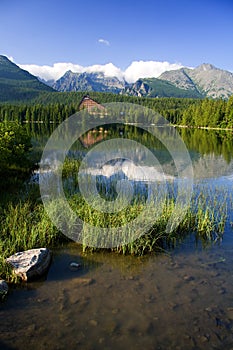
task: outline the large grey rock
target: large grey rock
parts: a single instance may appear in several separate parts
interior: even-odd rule
[[[37,249],[33,249],[16,253],[5,260],[13,267],[13,269],[16,275],[21,276],[22,280],[27,281],[30,279],[38,277],[44,274],[47,270],[49,266],[51,259],[51,254],[48,248],[39,248]]]
[[[4,298],[8,292],[8,287],[7,283],[3,280],[0,280],[0,300]]]

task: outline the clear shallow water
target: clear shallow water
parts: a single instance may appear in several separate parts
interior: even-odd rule
[[[25,349],[25,343],[29,349],[176,349],[230,349],[233,345],[233,244],[227,246],[215,247],[205,250],[193,250],[188,240],[183,246],[169,255],[151,256],[144,258],[126,257],[113,254],[96,254],[83,256],[78,247],[74,244],[56,251],[46,281],[30,283],[20,290],[12,290],[6,302],[1,305],[0,320],[1,348]],[[82,263],[80,270],[70,272],[69,265],[72,260]]]
[[[218,244],[204,248],[191,237],[188,238],[175,249],[165,254],[140,258],[107,253],[99,253],[84,255],[75,243],[54,251],[52,264],[45,280],[26,284],[16,289],[11,289],[7,300],[0,305],[0,349],[7,349],[122,349],[225,349],[233,349],[233,231],[230,224],[233,220],[231,196],[228,205],[229,216],[223,241]],[[195,130],[196,145],[191,142],[192,136],[188,135],[189,148],[191,153],[196,181],[219,193],[227,191],[232,195],[232,141],[231,148],[221,147],[222,141],[218,143],[218,137],[214,138],[212,133],[200,131],[199,141]],[[81,263],[81,269],[72,272],[69,266],[72,261]]]

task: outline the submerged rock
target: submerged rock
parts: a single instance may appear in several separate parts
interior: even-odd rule
[[[39,248],[37,249],[32,249],[25,251],[19,252],[13,255],[5,260],[13,267],[15,274],[19,276],[25,281],[38,277],[44,274],[47,270],[49,266],[51,259],[51,254],[48,248]]]
[[[80,264],[76,262],[72,262],[69,264],[69,268],[71,271],[75,271],[81,268],[81,264]]]
[[[0,300],[3,299],[4,299],[4,298],[8,292],[8,286],[6,282],[7,281],[1,280],[0,281]]]

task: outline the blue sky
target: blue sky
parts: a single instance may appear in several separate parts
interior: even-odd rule
[[[85,67],[97,64],[102,65],[111,63],[122,70],[126,69],[135,61],[166,61],[194,67],[204,62],[212,63],[217,67],[233,71],[233,2],[229,0],[188,0],[146,0],[142,1],[134,0],[106,0],[94,1],[64,0],[66,1],[44,0],[0,0],[0,53],[13,57],[15,62],[22,65],[52,65],[57,62],[71,62]]]

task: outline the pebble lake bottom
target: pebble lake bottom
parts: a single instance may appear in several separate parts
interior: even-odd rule
[[[6,301],[1,304],[0,317],[0,349],[25,349],[25,343],[28,349],[149,349],[233,349],[233,243],[231,238],[232,232],[228,232],[225,244],[204,249],[200,247],[194,248],[194,243],[191,238],[169,253],[155,256],[140,257],[124,256],[108,253],[96,253],[84,256],[75,243],[54,251],[52,264],[45,280],[30,283],[11,291]],[[80,269],[71,268],[73,261],[81,265]]]

